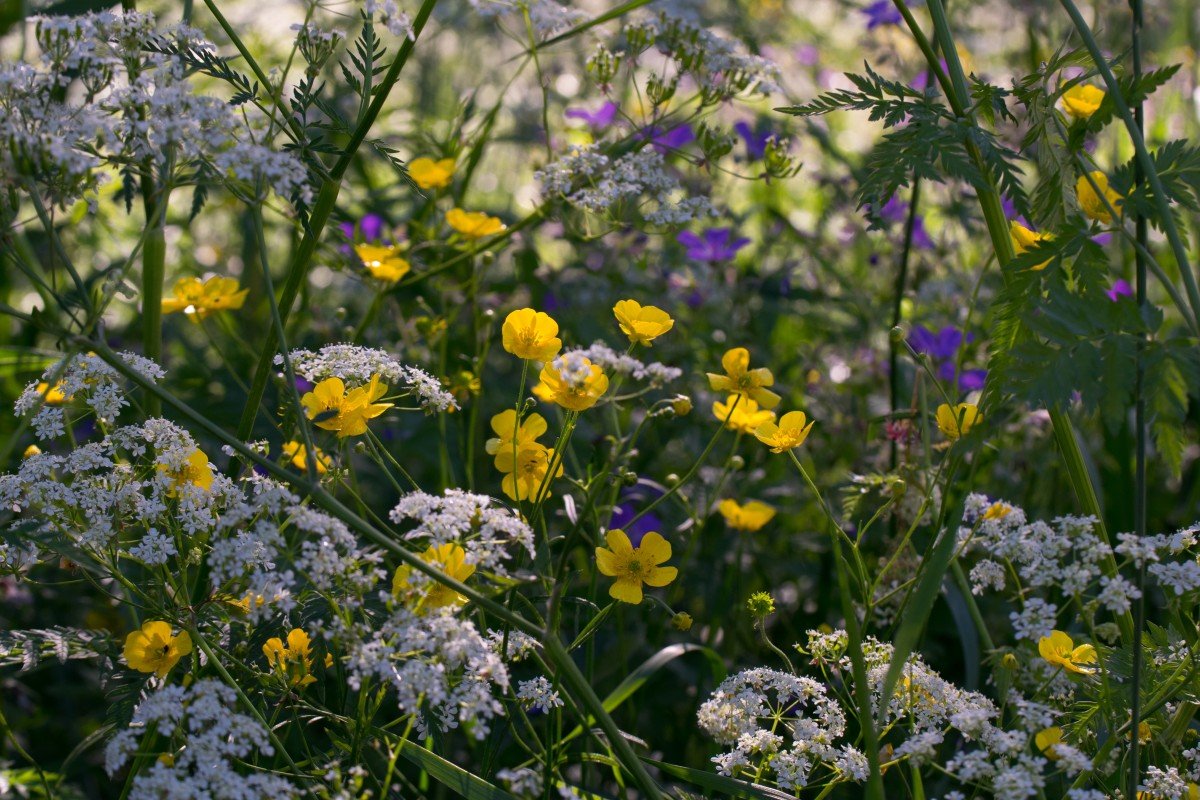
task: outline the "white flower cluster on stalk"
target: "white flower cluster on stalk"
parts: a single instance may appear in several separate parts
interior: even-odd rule
[[[37,58],[0,64],[0,184],[38,192],[63,205],[92,192],[106,177],[106,166],[121,172],[128,183],[145,167],[162,183],[175,176],[203,174],[210,180],[221,181],[243,196],[257,196],[252,186],[259,181],[279,195],[304,205],[311,201],[306,168],[296,156],[264,145],[269,121],[247,102],[232,106],[228,99],[201,93],[190,76],[201,63],[219,64],[212,45],[196,30],[182,24],[157,30],[154,15],[138,12],[103,12],[74,16],[49,16],[36,19]]]
[[[644,381],[654,387],[663,386],[679,378],[682,374],[682,369],[657,362],[645,363],[630,355],[615,350],[603,342],[598,341],[585,348],[570,349],[566,353],[577,353],[599,366],[607,373],[625,375],[637,381]]]
[[[129,795],[132,800],[148,800],[171,797],[204,797],[210,800],[241,800],[253,797],[291,798],[300,795],[299,789],[277,774],[253,771],[245,765],[257,754],[270,755],[274,752],[266,728],[255,719],[237,712],[237,695],[234,689],[207,678],[188,686],[166,686],[145,698],[134,710],[130,726],[113,737],[106,747],[106,770],[113,776],[138,752],[139,743],[156,748],[163,755],[134,777]]]
[[[334,377],[341,379],[350,386],[367,384],[373,375],[379,375],[382,381],[390,385],[401,383],[405,385],[409,394],[417,399],[425,410],[431,412],[449,411],[459,407],[453,395],[444,389],[440,381],[420,368],[403,364],[383,350],[348,344],[326,345],[316,352],[304,349],[293,350],[289,354],[292,367],[296,374],[310,381],[317,382]],[[283,355],[275,355],[275,364],[283,366]]]
[[[127,385],[120,373],[94,353],[71,355],[49,366],[43,373],[41,380],[29,383],[14,404],[15,414],[23,417],[33,413],[31,424],[37,436],[46,441],[66,434],[64,405],[80,402],[94,414],[99,422],[106,425],[114,422],[123,408],[129,404],[126,398]],[[118,354],[127,366],[147,380],[157,383],[166,374],[159,365],[149,359],[133,353],[123,352]]]
[[[500,576],[508,576],[507,562],[511,557],[510,548],[521,548],[533,559],[535,553],[533,529],[512,511],[501,505],[494,505],[492,498],[456,489],[448,489],[440,496],[414,492],[404,496],[390,512],[390,519],[399,526],[415,521],[417,526],[404,533],[404,538],[421,546],[438,546],[452,543],[464,548],[466,562],[481,570]],[[414,582],[429,581],[425,576],[415,573],[409,579]]]

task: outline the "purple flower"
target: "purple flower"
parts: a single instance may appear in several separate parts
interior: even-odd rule
[[[1112,232],[1104,232],[1091,237],[1091,240],[1096,244],[1102,246],[1106,246],[1111,243],[1113,236]]]
[[[676,150],[696,139],[690,125],[684,124],[675,127],[665,132],[656,127],[651,127],[645,132],[644,137],[650,140],[655,149],[660,153],[664,154],[671,150]]]
[[[959,375],[958,384],[960,390],[966,392],[981,390],[984,386],[987,375],[987,370],[983,369],[972,369],[970,370],[965,370]]]
[[[1001,199],[1002,208],[1005,218],[1012,219],[1017,216],[1017,213],[1015,205],[1007,196],[1002,196]]]
[[[892,0],[876,0],[860,11],[867,17],[867,30],[871,30],[877,27],[887,25],[898,25],[903,22],[903,18],[899,11],[894,7]]]
[[[878,211],[878,215],[882,221],[897,223],[902,222],[906,219],[908,204],[901,200],[898,195],[894,194]]]
[[[753,161],[764,157],[767,141],[771,135],[771,131],[756,131],[747,121],[740,121],[733,126],[735,130],[745,143],[748,158]]]
[[[799,64],[810,67],[815,66],[819,63],[819,58],[820,54],[818,49],[815,45],[809,44],[798,46],[795,52],[795,57]]]
[[[921,325],[916,325],[909,337],[909,342],[915,351],[927,354],[937,361],[941,361],[954,358],[963,342],[962,332],[952,326],[945,326],[939,332],[935,333]]]
[[[933,249],[935,245],[933,241],[928,234],[925,228],[922,216],[918,214],[915,218],[913,227],[912,240],[913,245],[920,249]]]
[[[677,241],[687,247],[687,256],[693,260],[712,263],[724,262],[733,258],[739,250],[751,242],[748,238],[739,238],[731,240],[732,232],[730,228],[711,228],[703,232],[703,238],[690,231],[681,231],[677,236]]]
[[[580,108],[568,108],[564,116],[569,119],[577,119],[586,123],[591,129],[598,130],[605,128],[612,123],[618,110],[617,104],[611,101],[607,101],[595,111],[590,111]]]
[[[298,392],[305,393],[312,391],[315,386],[315,384],[300,376],[295,376],[295,387]]]
[[[647,513],[631,525],[629,523],[638,513],[639,509],[661,495],[661,491],[652,486],[640,483],[634,487],[626,489],[621,493],[621,500],[614,509],[608,525],[609,530],[616,528],[624,530],[634,547],[639,547],[642,539],[650,531],[662,531],[662,520],[652,513]]]
[[[1118,302],[1122,296],[1133,296],[1134,292],[1130,284],[1123,279],[1118,279],[1106,293],[1109,298],[1113,302]]]

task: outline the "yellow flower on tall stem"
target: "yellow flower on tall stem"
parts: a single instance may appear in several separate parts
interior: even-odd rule
[[[181,311],[197,323],[216,311],[242,308],[248,293],[248,289],[239,289],[239,282],[233,277],[213,276],[204,281],[193,277],[180,279],[174,286],[172,296],[163,298],[161,306],[163,314],[167,314]]]
[[[1038,243],[1053,240],[1053,233],[1036,232],[1022,225],[1014,220],[1010,222],[1010,236],[1015,254],[1020,255],[1034,248]],[[1042,270],[1049,264],[1051,259],[1047,260],[1033,266],[1032,270]]]
[[[1088,84],[1076,84],[1063,93],[1062,102],[1065,109],[1070,116],[1077,120],[1087,120],[1098,110],[1106,94],[1104,90]]]
[[[476,571],[475,565],[466,562],[466,551],[457,543],[449,542],[427,548],[420,557],[424,562],[436,568],[449,577],[463,583]],[[460,605],[467,602],[467,598],[448,586],[431,580],[423,595],[414,603],[419,609],[437,609]],[[392,590],[393,596],[400,597],[406,594],[410,586],[410,580],[414,571],[412,567],[405,565],[398,568],[393,579]]]
[[[759,426],[777,419],[774,411],[760,409],[758,403],[751,399],[731,394],[724,403],[715,400],[712,405],[712,413],[718,421],[724,423],[726,428],[743,433],[752,434]]]
[[[358,244],[353,247],[356,254],[371,277],[388,284],[394,284],[411,271],[411,264],[401,256],[397,247],[368,244]]]
[[[282,448],[285,457],[292,466],[301,470],[308,470],[307,447],[301,442],[293,440],[284,444]],[[314,447],[315,455],[313,466],[317,474],[325,474],[332,465],[331,459],[319,448]]]
[[[376,403],[378,399],[385,395],[388,387],[381,382],[379,375],[373,375],[369,383],[347,391],[344,382],[335,376],[319,382],[313,389],[302,396],[301,401],[309,418],[320,428],[336,432],[339,439],[366,433],[368,420],[378,417],[394,405],[390,403]]]
[[[639,605],[643,599],[643,584],[653,587],[665,587],[677,578],[678,568],[659,566],[671,558],[672,546],[657,532],[647,532],[636,549],[624,530],[614,529],[607,532],[606,537],[607,548],[597,547],[595,551],[598,570],[604,575],[616,578],[609,591],[611,597],[619,601]]]
[[[732,499],[724,499],[718,506],[718,510],[731,529],[748,532],[755,532],[761,529],[773,519],[776,514],[774,507],[760,501],[752,500],[742,504]]]
[[[1034,742],[1036,747],[1050,760],[1057,760],[1059,757],[1056,751],[1055,746],[1063,742],[1063,731],[1061,727],[1055,726],[1051,726],[1040,731],[1035,735]]]
[[[514,311],[507,315],[502,326],[502,345],[507,352],[521,359],[547,362],[553,359],[562,347],[562,341],[558,337],[559,327],[556,321],[544,312],[537,312],[530,308],[522,308]]]
[[[130,633],[126,638],[123,651],[125,659],[130,668],[145,673],[154,673],[160,680],[175,666],[182,657],[190,653],[192,649],[191,637],[186,631],[182,631],[177,635],[173,635],[171,625],[164,621],[147,621],[136,631]]]
[[[446,213],[446,221],[453,230],[468,239],[474,240],[494,235],[503,232],[506,227],[500,219],[490,216],[483,212],[466,211],[459,208],[453,208]]]
[[[315,682],[316,678],[312,673],[312,650],[309,636],[303,629],[295,628],[288,633],[286,645],[280,637],[274,637],[267,640],[262,649],[271,668],[278,671],[286,680],[290,687],[301,688]]]
[[[547,479],[555,450],[535,442],[529,442],[514,447],[503,447],[496,453],[495,466],[504,475],[501,487],[506,496],[514,500],[521,501],[540,502],[549,494],[551,481]],[[563,474],[563,468],[560,462],[552,478],[557,478]]]
[[[411,161],[406,167],[409,175],[419,188],[427,190],[444,188],[450,184],[454,175],[455,163],[454,158],[447,158],[435,160],[428,157],[420,157]]]
[[[508,409],[492,417],[490,424],[497,436],[486,441],[484,450],[490,455],[496,455],[504,449],[511,449],[516,446],[536,441],[548,428],[546,421],[540,414],[530,413],[518,426],[516,410]]]
[[[594,364],[588,359],[575,353],[569,353],[542,367],[539,377],[539,382],[532,391],[539,399],[557,404],[571,411],[581,411],[593,406],[608,389],[609,381],[599,366]]]
[[[1111,206],[1119,215],[1121,211],[1123,196],[1110,188],[1107,176],[1101,171],[1090,172],[1091,182],[1087,176],[1080,176],[1076,184],[1076,193],[1081,209],[1087,217],[1105,224],[1111,224],[1112,216],[1107,206]],[[1096,188],[1092,186],[1093,180]]]
[[[618,301],[613,309],[614,315],[623,333],[634,343],[650,346],[653,340],[671,330],[674,325],[674,320],[666,311],[654,306],[643,306],[634,299]]]
[[[1095,668],[1086,665],[1097,663],[1097,654],[1093,645],[1089,644],[1075,646],[1070,634],[1054,629],[1049,635],[1040,639],[1038,643],[1039,654],[1049,663],[1075,673],[1087,675],[1096,672]]]
[[[766,368],[751,369],[749,351],[745,348],[734,348],[727,351],[722,358],[722,365],[726,374],[707,373],[710,386],[714,391],[728,392],[741,395],[753,400],[766,409],[774,408],[781,399],[779,395],[765,388],[774,385],[774,378],[772,372]]]
[[[768,422],[761,425],[754,431],[756,438],[769,447],[773,453],[779,454],[795,448],[801,446],[807,438],[815,422],[807,420],[806,415],[801,411],[793,411],[785,414],[776,422]]]
[[[969,433],[972,428],[982,420],[982,416],[976,404],[968,403],[961,403],[952,407],[948,404],[942,403],[936,410],[936,422],[942,433],[949,439],[954,441]]]

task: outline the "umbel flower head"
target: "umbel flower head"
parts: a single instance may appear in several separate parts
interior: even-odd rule
[[[956,440],[969,433],[972,428],[983,419],[976,404],[968,403],[961,403],[952,407],[948,404],[942,403],[936,410],[936,422],[942,433],[950,440]]]
[[[411,265],[407,260],[400,256],[398,248],[393,245],[357,244],[354,248],[356,254],[371,277],[388,284],[395,283],[404,277],[411,269]]]
[[[312,673],[312,650],[309,636],[303,629],[295,628],[288,633],[286,644],[280,637],[273,637],[267,640],[262,649],[270,667],[281,675],[290,687],[301,688],[315,682],[316,678]]]
[[[758,403],[751,399],[731,394],[724,403],[715,400],[712,405],[712,413],[718,421],[724,423],[727,428],[742,433],[753,433],[757,428],[766,423],[773,422],[776,418],[775,412],[759,408]]]
[[[1044,232],[1036,232],[1022,225],[1014,220],[1010,222],[1010,236],[1015,253],[1019,255],[1033,248],[1040,242],[1045,242],[1054,239],[1053,234]],[[1034,270],[1042,270],[1049,264],[1050,258],[1030,268]]]
[[[672,546],[657,532],[647,532],[637,548],[633,547],[628,535],[621,529],[613,529],[606,533],[607,548],[597,547],[595,551],[598,569],[604,575],[616,578],[609,591],[611,597],[619,601],[639,605],[643,599],[643,584],[654,587],[663,587],[674,581],[678,573],[678,568],[659,566],[671,558]]]
[[[440,545],[432,545],[423,552],[420,557],[426,563],[436,568],[449,577],[464,583],[476,570],[476,566],[465,562],[466,552],[458,543],[448,542]],[[446,585],[431,580],[429,584],[420,597],[410,598],[413,605],[420,610],[437,609],[461,605],[467,602],[467,598]],[[414,568],[404,565],[397,569],[393,579],[392,594],[398,598],[410,594],[410,584]]]
[[[629,299],[620,301],[614,306],[613,311],[621,330],[634,343],[650,346],[654,339],[670,331],[675,323],[668,313],[655,306],[643,306],[635,300]]]
[[[502,327],[502,343],[505,350],[519,358],[544,362],[552,360],[558,353],[562,346],[562,341],[558,338],[559,326],[549,315],[543,312],[536,312],[531,308],[524,308],[513,311],[506,317]]]
[[[774,376],[768,368],[749,369],[750,360],[749,351],[745,348],[733,348],[726,352],[722,358],[722,365],[726,374],[707,373],[711,389],[715,391],[735,393],[753,400],[765,409],[774,408],[780,400],[779,395],[765,388],[774,385]]]
[[[124,656],[129,667],[140,672],[153,673],[161,679],[174,667],[183,656],[191,653],[192,645],[189,634],[185,631],[173,636],[170,624],[164,621],[147,621],[137,630],[127,635],[124,646]]]
[[[339,439],[366,433],[368,420],[379,416],[394,404],[375,402],[387,392],[387,385],[380,382],[379,375],[372,375],[369,383],[347,391],[343,380],[335,377],[321,381],[313,389],[302,396],[301,400],[309,418],[320,428],[336,432]]]
[[[608,389],[609,380],[599,366],[577,352],[571,352],[543,366],[539,376],[540,381],[532,391],[540,399],[557,404],[569,410],[581,411],[593,406]]]
[[[1071,117],[1077,120],[1087,120],[1098,110],[1105,96],[1105,91],[1097,87],[1086,84],[1077,84],[1067,90],[1062,96],[1063,107]]]
[[[425,190],[444,188],[450,184],[454,175],[455,162],[454,158],[448,158],[435,160],[427,157],[420,157],[415,159],[408,164],[408,173],[418,187]]]
[[[1096,663],[1098,654],[1092,644],[1075,645],[1070,635],[1058,630],[1052,630],[1049,636],[1041,638],[1038,643],[1039,653],[1048,663],[1079,674],[1091,674],[1096,671],[1094,667],[1083,666]]]
[[[816,420],[808,421],[803,411],[793,411],[785,414],[779,419],[778,423],[768,422],[761,425],[754,431],[755,436],[773,452],[778,454],[801,446],[807,438]]]
[[[774,507],[760,501],[752,500],[742,504],[732,499],[724,499],[718,506],[718,510],[731,529],[752,532],[758,531],[771,521],[776,513]]]
[[[468,239],[478,239],[494,235],[504,231],[506,226],[498,218],[492,217],[483,212],[466,211],[459,208],[453,208],[446,213],[446,222],[457,233]]]
[[[234,278],[219,276],[213,276],[204,281],[194,277],[184,278],[175,283],[172,296],[164,298],[161,305],[163,314],[167,314],[181,311],[197,324],[213,312],[229,309],[239,309],[244,305],[249,289],[239,289],[239,282]]]
[[[1107,177],[1102,171],[1094,171],[1089,174],[1100,194],[1092,186],[1092,182],[1088,180],[1088,176],[1080,176],[1076,184],[1076,192],[1079,204],[1081,209],[1087,217],[1105,224],[1111,224],[1112,216],[1100,195],[1102,194],[1108,205],[1120,213],[1123,196],[1110,188]]]

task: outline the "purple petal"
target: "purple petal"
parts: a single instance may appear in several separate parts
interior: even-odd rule
[[[1109,298],[1112,302],[1117,302],[1122,296],[1133,296],[1134,292],[1130,284],[1123,279],[1118,279],[1106,293]]]

